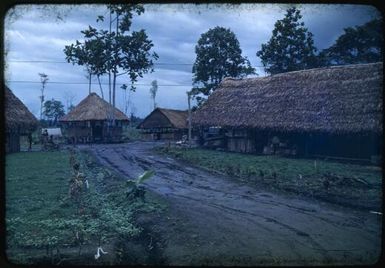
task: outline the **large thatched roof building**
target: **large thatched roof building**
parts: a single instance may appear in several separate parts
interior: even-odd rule
[[[321,147],[328,143],[342,143],[350,142],[346,146],[358,140],[366,142],[382,135],[382,113],[383,63],[373,63],[330,67],[291,72],[260,78],[238,79],[225,79],[218,88],[208,99],[204,105],[193,114],[192,123],[196,126],[206,127],[215,126],[238,131],[244,130],[240,136],[248,135],[260,136],[261,132],[265,136],[279,133],[294,134],[298,137],[299,132],[308,135],[317,136],[319,141],[307,141],[319,144],[312,149],[307,147],[312,153],[317,153],[316,147]],[[253,137],[254,141],[249,141],[249,145],[245,146],[244,151],[257,151],[262,148],[254,148],[262,137]],[[235,132],[226,136],[238,136]],[[245,134],[246,131],[259,132]],[[237,150],[239,146],[233,145]],[[357,140],[358,135],[362,138]],[[339,152],[344,154],[343,150]]]
[[[64,135],[71,141],[76,143],[79,142],[98,142],[119,141],[121,138],[122,130],[122,126],[128,123],[129,121],[128,117],[122,112],[101,98],[95,93],[91,93],[84,99],[66,115],[59,120],[63,128]]]
[[[182,136],[187,133],[187,127],[188,112],[179,110],[159,108],[156,108],[139,124],[137,128],[142,130],[142,136],[147,139],[177,139],[181,139]]]
[[[5,88],[5,119],[6,141],[6,152],[16,152],[20,151],[20,135],[28,135],[36,129],[38,125],[38,121],[32,113],[28,109],[12,92],[6,85]]]

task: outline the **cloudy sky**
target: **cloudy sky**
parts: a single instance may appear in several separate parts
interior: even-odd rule
[[[116,102],[119,109],[125,111],[125,103],[129,98],[130,104],[127,108],[127,113],[133,112],[137,116],[144,117],[153,110],[149,90],[151,81],[157,79],[159,87],[156,99],[158,107],[181,109],[187,109],[187,99],[186,92],[191,89],[192,77],[191,69],[195,59],[195,46],[201,34],[216,26],[230,28],[237,36],[243,53],[257,70],[259,76],[265,75],[259,59],[255,53],[269,40],[276,20],[283,19],[287,5],[270,4],[224,5],[175,5],[145,5],[145,13],[133,19],[133,30],[144,29],[154,44],[154,50],[159,56],[154,72],[146,75],[138,81],[136,92],[126,95],[118,87]],[[27,6],[18,6],[5,17],[5,31],[6,67],[5,82],[38,118],[40,103],[39,98],[41,85],[38,73],[46,73],[49,78],[45,93],[46,100],[52,98],[62,101],[65,106],[71,98],[75,105],[88,95],[88,83],[83,68],[65,62],[63,47],[83,38],[80,31],[91,25],[95,27],[102,27],[106,25],[96,23],[96,15],[105,15],[107,11],[104,5],[81,5],[71,8],[55,7],[42,10],[32,5]],[[299,6],[306,26],[314,35],[315,45],[319,50],[329,47],[343,31],[344,28],[362,24],[381,15],[374,7],[361,5],[303,5]],[[100,95],[99,88],[95,80],[91,89]],[[118,84],[130,82],[122,75],[118,80]],[[59,11],[63,19],[57,19],[57,13],[51,10]],[[105,77],[101,82],[105,83],[109,80]],[[107,95],[107,84],[103,92]]]

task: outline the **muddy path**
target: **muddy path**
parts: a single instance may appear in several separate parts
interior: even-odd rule
[[[368,212],[335,206],[326,203],[248,186],[223,175],[214,174],[171,158],[157,155],[151,149],[161,143],[149,142],[135,142],[126,144],[81,146],[81,148],[89,151],[104,165],[113,169],[126,178],[135,178],[145,170],[152,169],[156,171],[156,175],[145,184],[148,189],[162,196],[170,206],[166,213],[152,222],[153,228],[160,235],[163,242],[162,254],[169,265],[283,265],[288,264],[297,265],[332,264],[369,264],[377,261],[381,251],[381,229],[382,217]]]

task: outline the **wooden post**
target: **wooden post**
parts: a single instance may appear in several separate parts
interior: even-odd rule
[[[188,101],[188,138],[189,146],[191,146],[191,107],[190,103],[191,95],[191,91],[189,91],[188,93],[187,91]]]

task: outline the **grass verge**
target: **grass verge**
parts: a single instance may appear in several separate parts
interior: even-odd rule
[[[260,183],[272,188],[321,199],[327,201],[344,205],[367,209],[380,209],[382,202],[382,172],[381,168],[374,166],[367,166],[318,160],[285,158],[277,156],[262,156],[228,152],[202,149],[170,148],[163,148],[158,150],[160,153],[167,154],[195,165],[214,171],[226,174],[251,184]]]
[[[72,171],[69,162],[69,151],[55,151],[53,152],[35,152],[10,154],[6,156],[6,247],[8,259],[14,263],[25,264],[118,264],[124,257],[124,252],[119,251],[114,245],[119,242],[133,238],[141,234],[142,228],[135,223],[135,217],[141,213],[150,213],[164,208],[150,195],[146,194],[144,199],[128,199],[126,195],[126,182],[109,170],[96,164],[89,154],[76,152],[75,157],[80,166],[80,172],[84,173],[89,183],[89,189],[84,188],[81,200],[74,201],[69,194],[69,188]],[[96,260],[94,255],[100,245],[109,253]]]

